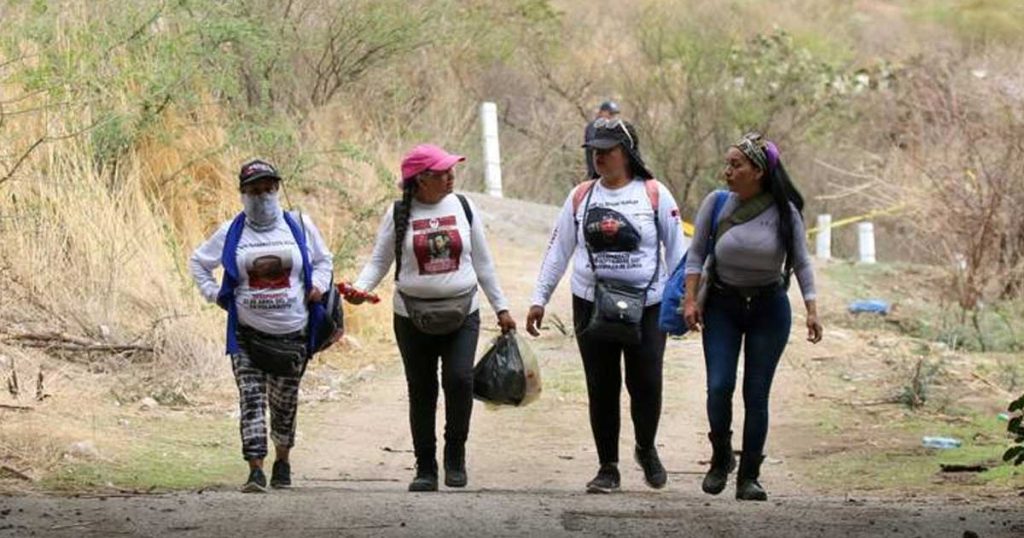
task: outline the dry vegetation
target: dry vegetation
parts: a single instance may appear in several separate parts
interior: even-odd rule
[[[199,300],[183,267],[188,253],[217,223],[239,209],[233,174],[242,159],[259,154],[282,165],[290,203],[312,213],[330,241],[342,277],[350,277],[391,191],[397,157],[409,144],[428,139],[473,156],[478,154],[477,104],[496,100],[501,111],[504,170],[508,196],[556,203],[580,176],[582,127],[598,100],[614,96],[639,127],[644,154],[689,212],[716,183],[720,151],[737,134],[756,127],[779,141],[796,179],[810,198],[809,215],[826,211],[842,217],[903,204],[905,211],[881,220],[880,253],[886,259],[948,266],[950,300],[976,328],[995,304],[1015,325],[1024,276],[1022,231],[1024,80],[1020,70],[1024,9],[1016,0],[874,2],[780,0],[766,15],[764,2],[652,1],[628,3],[531,0],[290,0],[66,2],[0,2],[0,198],[0,374],[20,376],[20,394],[0,396],[3,405],[35,407],[32,411],[0,410],[0,463],[47,471],[89,427],[84,407],[129,405],[148,395],[167,405],[197,406],[231,400],[221,353],[222,314]],[[380,309],[349,315],[349,331],[355,342],[324,357],[334,365],[364,364],[387,333],[387,313]],[[482,186],[480,159],[471,159],[460,179],[469,190]],[[851,240],[838,230],[836,252],[848,254]],[[43,425],[39,415],[68,424],[60,432]],[[41,400],[34,402],[34,379],[43,372]]]

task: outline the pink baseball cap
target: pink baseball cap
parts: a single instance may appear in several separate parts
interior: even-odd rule
[[[437,171],[444,171],[453,167],[456,163],[464,161],[465,157],[460,155],[450,154],[440,147],[432,144],[422,144],[416,146],[406,154],[401,163],[402,182],[410,181],[418,174],[426,170]]]

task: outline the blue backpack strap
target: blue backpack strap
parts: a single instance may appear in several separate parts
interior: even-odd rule
[[[711,224],[709,238],[709,252],[713,249],[715,240],[717,233],[721,212],[725,204],[728,199],[729,191],[721,190],[716,190],[715,193],[716,196],[711,217]]]
[[[226,335],[226,354],[239,353],[239,348],[236,335],[238,320],[234,291],[238,284],[239,278],[236,253],[241,237],[245,222],[245,213],[239,213],[232,222],[226,234],[224,247],[222,253],[221,261],[224,271],[221,287],[217,296],[217,304],[228,311]]]
[[[302,263],[303,280],[304,288],[307,293],[313,288],[312,277],[312,266],[310,262],[304,230],[304,225],[300,225],[289,212],[284,212],[283,216],[295,239],[297,246],[301,253]],[[314,350],[314,343],[315,327],[313,327],[314,316],[310,316],[310,322],[307,328],[307,350],[311,355]]]

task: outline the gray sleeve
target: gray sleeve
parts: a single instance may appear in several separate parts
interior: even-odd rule
[[[694,234],[688,251],[685,269],[685,275],[697,274],[701,274],[707,254],[706,250],[708,246],[708,237],[711,225],[711,216],[713,209],[716,192],[712,192],[705,198],[700,207],[695,218],[694,225]]]
[[[793,266],[801,291],[804,301],[816,300],[816,295],[813,266],[808,250],[805,225],[797,210],[792,207],[794,252],[795,257]]]

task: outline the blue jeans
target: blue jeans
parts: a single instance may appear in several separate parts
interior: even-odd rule
[[[704,310],[703,344],[707,374],[707,411],[712,434],[721,435],[730,432],[732,420],[732,397],[736,383],[739,352],[742,344],[744,353],[743,395],[745,412],[745,422],[743,430],[743,451],[755,455],[763,454],[768,425],[768,404],[770,389],[776,368],[788,341],[792,319],[789,301],[783,288],[748,299],[731,292],[712,286]]]

